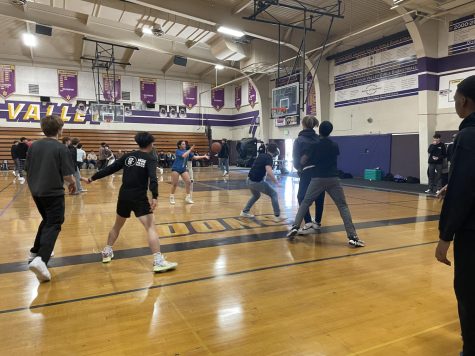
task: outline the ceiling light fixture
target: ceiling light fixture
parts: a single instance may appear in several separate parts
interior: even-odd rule
[[[232,36],[238,38],[242,37],[245,35],[244,32],[226,27],[224,26],[220,26],[217,30],[218,32]]]
[[[224,66],[220,64],[216,64],[215,67],[217,70],[221,70],[225,68]]]
[[[142,31],[143,34],[152,35],[153,31],[152,33],[152,28],[148,27],[144,27],[143,26]]]
[[[24,45],[28,46],[29,47],[35,47],[37,44],[37,40],[36,36],[30,33],[23,33],[22,38]]]

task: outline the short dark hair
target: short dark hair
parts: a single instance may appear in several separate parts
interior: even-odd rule
[[[46,137],[56,136],[63,126],[64,124],[63,120],[57,115],[49,115],[42,118],[41,117],[40,124],[41,128]],[[25,140],[27,138],[21,137],[21,141]]]
[[[259,154],[267,152],[266,151],[266,149],[264,144],[263,143],[260,147],[259,145],[258,152]]]
[[[267,152],[273,154],[277,152],[277,148],[278,148],[276,144],[274,143],[269,143],[267,146]]]
[[[435,133],[433,136],[434,139],[440,139],[441,137],[442,136],[438,133]]]
[[[14,144],[18,143],[18,141],[16,140],[14,140],[13,143]]]
[[[71,140],[70,137],[66,136],[62,138],[62,143],[64,144],[68,143],[66,142]]]
[[[187,141],[183,140],[178,140],[177,143],[177,148],[179,148],[183,141],[184,142],[185,142],[186,145]]]
[[[83,146],[80,142],[77,146],[77,148],[81,149]]]
[[[101,144],[102,147],[106,146],[106,144],[107,143],[103,142]]]
[[[25,137],[21,137],[20,140],[20,142],[24,142],[22,141],[27,140],[27,138]]]
[[[152,135],[148,132],[138,132],[135,137],[135,141],[138,145],[141,148],[145,148],[147,147],[155,141],[155,139],[153,135]]]
[[[80,141],[80,140],[81,139],[74,137],[71,142],[73,146],[74,145],[78,145]]]
[[[327,121],[323,121],[320,125],[319,127],[319,131],[320,135],[324,137],[328,137],[331,133],[333,130],[333,126],[331,122]]]
[[[475,75],[473,75],[466,78],[460,82],[457,86],[457,91],[465,97],[470,99],[475,102]]]

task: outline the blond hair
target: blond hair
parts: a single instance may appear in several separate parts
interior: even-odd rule
[[[314,116],[305,116],[302,121],[302,124],[304,128],[308,129],[312,129],[319,126],[319,122],[317,118]]]

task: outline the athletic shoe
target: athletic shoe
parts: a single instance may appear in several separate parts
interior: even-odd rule
[[[226,176],[227,172],[225,171],[223,171],[223,176],[222,174],[223,177]]]
[[[113,258],[114,256],[112,248],[109,246],[105,246],[101,253],[102,255],[102,263],[106,263],[110,262]]]
[[[363,241],[358,238],[359,237],[355,235],[353,236],[349,236],[348,239],[349,239],[348,242],[349,245],[355,247],[365,247],[365,245],[364,241]]]
[[[163,174],[163,170],[164,169],[160,168],[159,169],[160,174]]]
[[[438,195],[440,192],[440,190],[437,190],[435,194]]]
[[[274,222],[279,223],[283,220],[282,219],[280,216],[274,216],[273,218]]]
[[[30,250],[28,258],[28,262],[34,261],[32,260],[38,256],[38,254],[34,253],[33,254]],[[54,257],[54,251],[53,251],[50,256],[53,257]]]
[[[304,235],[313,234],[317,232],[317,230],[314,225],[314,223],[306,223],[303,227],[298,230],[298,235]]]
[[[249,218],[253,218],[256,216],[248,212],[241,211],[240,216],[241,217]]]
[[[424,192],[428,194],[429,194],[433,193],[431,189],[428,189]]]
[[[185,197],[185,203],[190,204],[194,204],[194,202],[191,197],[192,196],[188,195]]]
[[[17,175],[15,171],[12,171],[12,173],[16,178]]]
[[[20,184],[24,184],[25,182],[25,178],[23,177],[19,177],[18,179]]]
[[[166,261],[165,257],[161,254],[156,254],[154,258],[153,269],[153,271],[158,273],[163,272],[174,269],[176,268],[178,264],[176,262],[172,262]]]
[[[299,230],[299,228],[295,225],[293,225],[287,234],[288,235],[286,235],[289,240],[294,240]]]
[[[32,271],[36,276],[39,281],[42,282],[50,281],[51,279],[51,275],[46,265],[42,260],[40,256],[34,258],[28,267],[30,271]]]
[[[176,203],[174,195],[170,195],[169,201],[170,199],[170,204],[174,204],[172,205],[176,204]]]
[[[321,229],[321,223],[313,222],[312,225],[313,223],[313,228],[318,231],[322,230]]]
[[[80,190],[80,192],[87,192],[88,190],[83,188],[83,189]]]

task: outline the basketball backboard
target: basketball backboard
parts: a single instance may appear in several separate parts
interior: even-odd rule
[[[274,118],[278,117],[291,116],[299,115],[299,84],[298,82],[276,88],[272,90],[272,107],[277,108],[285,108],[288,110],[274,113]]]

